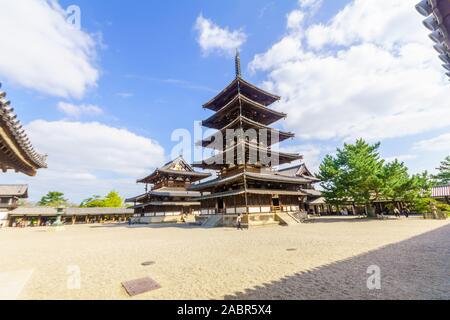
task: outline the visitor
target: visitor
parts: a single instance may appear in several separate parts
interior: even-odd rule
[[[242,215],[243,214],[239,213],[237,219],[237,229],[239,230],[243,230],[242,225]]]

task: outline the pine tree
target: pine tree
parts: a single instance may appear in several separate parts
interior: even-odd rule
[[[450,184],[450,156],[448,156],[441,164],[439,168],[437,168],[438,172],[438,174],[434,176],[433,177],[433,178],[436,182],[436,184],[441,185],[446,185]]]

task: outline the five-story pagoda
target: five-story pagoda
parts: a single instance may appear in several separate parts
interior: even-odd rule
[[[203,127],[219,130],[198,144],[205,148],[214,150],[210,158],[194,164],[194,167],[217,171],[217,178],[213,180],[191,186],[191,190],[201,191],[202,215],[220,215],[223,219],[223,224],[233,224],[237,214],[244,214],[244,221],[248,222],[249,226],[274,223],[282,219],[282,215],[298,212],[303,206],[306,194],[302,189],[309,185],[310,181],[301,177],[293,176],[291,177],[277,173],[274,168],[303,158],[301,155],[274,151],[274,146],[280,142],[295,137],[292,133],[280,131],[269,126],[282,119],[286,118],[286,114],[274,110],[268,107],[281,98],[269,93],[242,79],[239,53],[236,53],[236,78],[219,94],[202,107],[215,112],[210,118],[202,122]]]

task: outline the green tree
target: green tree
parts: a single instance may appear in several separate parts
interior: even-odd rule
[[[437,168],[438,172],[438,174],[434,176],[433,177],[433,178],[438,185],[445,185],[450,184],[450,156],[449,156],[445,158],[445,159],[441,164],[439,168]]]
[[[406,165],[397,160],[387,163],[380,158],[378,150],[381,144],[370,145],[361,139],[354,144],[345,144],[343,149],[337,149],[336,156],[326,156],[320,167],[320,172],[319,176],[322,181],[323,194],[329,203],[339,206],[351,203],[360,206],[365,206],[369,215],[374,215],[372,203],[377,200],[385,200],[410,204],[411,207],[416,206],[425,207],[420,199],[430,196],[431,184],[427,171],[422,174],[410,176]]]
[[[80,205],[80,207],[104,207],[104,201],[99,195],[96,195],[84,200],[83,201]]]
[[[106,197],[104,200],[105,207],[116,208],[118,208],[123,207],[124,203],[123,199],[120,196],[117,191],[111,191]]]
[[[66,205],[68,202],[68,200],[64,198],[64,193],[59,192],[55,191],[52,191],[47,193],[47,195],[43,196],[39,202],[38,203],[39,206],[56,207],[63,205]]]
[[[99,197],[101,196],[96,195],[83,201],[80,205],[80,207],[86,207],[90,208],[95,207],[103,207],[118,208],[123,207],[124,203],[122,198],[120,196],[116,191],[111,191],[105,198]]]
[[[320,167],[320,171],[319,176],[322,181],[323,194],[329,203],[337,205],[341,205],[348,204],[349,201],[356,205],[362,205],[366,207],[369,214],[371,214],[371,209],[370,204],[374,197],[380,197],[382,193],[383,181],[382,182],[384,160],[381,161],[378,150],[381,144],[370,145],[361,139],[354,144],[345,144],[343,149],[337,149],[337,153],[335,157],[330,155],[326,157]]]

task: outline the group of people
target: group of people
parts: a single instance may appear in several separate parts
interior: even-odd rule
[[[394,213],[395,217],[399,218],[403,215],[407,218],[409,218],[410,212],[410,210],[406,208],[407,209],[403,208],[401,209],[403,210],[399,210],[396,206],[396,208],[394,208]]]

